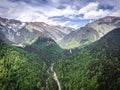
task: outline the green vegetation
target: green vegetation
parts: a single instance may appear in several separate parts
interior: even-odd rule
[[[106,35],[98,41],[81,50],[79,53],[69,57],[65,57],[63,53],[63,50],[50,38],[46,38],[42,37],[38,38],[35,42],[21,49],[6,44],[2,41],[0,41],[0,89],[3,90],[58,90],[58,85],[54,78],[54,73],[57,76],[61,86],[62,90],[119,90],[120,86],[120,29],[116,29]],[[54,64],[53,71],[52,69],[52,65]],[[84,43],[84,40],[81,42]]]
[[[93,40],[90,41],[89,39],[89,41],[85,40],[81,40],[81,42],[80,43],[73,39],[71,41],[67,43],[64,47],[66,49],[70,49],[74,48],[72,49],[77,48],[82,48],[88,45],[89,45],[95,41]]]
[[[105,53],[104,49],[101,49],[101,52],[97,53],[96,52],[92,53],[88,50],[89,51],[84,51],[79,53],[79,54],[67,59],[62,60],[57,63],[56,64],[55,69],[59,76],[58,76],[61,83],[62,89],[63,90],[118,90],[120,86],[120,78],[119,80],[120,74],[120,62],[118,58],[117,57],[111,58],[106,57],[106,53]]]
[[[36,38],[34,38],[30,40],[26,41],[26,44],[30,45],[35,42],[38,38],[37,36]]]
[[[28,53],[22,50],[15,48],[11,46],[7,45],[1,41],[0,42],[0,89],[3,90],[32,90],[37,89],[44,90],[45,86],[45,81],[46,75],[45,73],[46,69],[46,65],[35,56],[37,55],[32,54],[28,54]]]
[[[82,48],[92,43],[93,42],[94,42],[99,39],[99,33],[95,30],[93,28],[83,27],[79,29],[73,32],[72,32],[64,37],[59,44],[61,44],[59,45],[65,49],[78,48],[76,47]]]
[[[32,44],[28,46],[25,47],[24,50],[19,48],[14,47],[6,44],[2,41],[0,41],[0,89],[3,90],[47,90],[45,89],[56,90],[57,88],[57,87],[56,83],[53,78],[51,74],[50,76],[51,73],[47,73],[47,70],[49,70],[49,64],[50,66],[51,62],[54,62],[58,60],[58,58],[62,58],[64,55],[63,56],[63,51],[52,39],[48,38],[38,38],[38,40]]]
[[[37,41],[32,44],[25,47],[24,50],[26,50],[26,51],[34,53],[38,55],[40,59],[46,62],[50,63],[51,62],[58,61],[59,59],[64,57],[63,49],[62,49],[50,38],[39,38],[36,40]]]
[[[66,49],[75,48],[80,46],[80,44],[81,43],[77,42],[74,38],[70,40],[70,43],[69,41],[66,45],[62,46]]]
[[[57,73],[61,84],[62,90],[119,90],[120,86],[120,36],[120,29],[116,29],[94,44],[88,47],[82,51],[80,53],[69,58],[67,58],[63,60],[61,60],[57,63],[56,64],[55,69]]]

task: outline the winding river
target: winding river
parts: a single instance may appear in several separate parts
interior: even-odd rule
[[[61,90],[60,81],[59,83],[58,77],[56,73],[53,68],[54,67],[54,63],[53,63],[50,68],[53,73],[53,78],[56,82],[58,86],[58,90]]]

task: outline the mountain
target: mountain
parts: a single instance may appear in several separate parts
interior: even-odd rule
[[[58,25],[56,25],[52,27],[54,27],[54,28],[66,34],[68,34],[73,31],[75,31],[75,29],[74,28],[66,27]]]
[[[26,26],[28,30],[36,30],[41,32],[49,37],[50,37],[57,42],[61,40],[64,36],[68,34],[72,31],[74,31],[74,29],[72,28],[63,27],[59,26],[51,26],[45,23],[41,22],[30,22],[29,24],[28,22]]]
[[[79,47],[83,47],[93,42],[94,42],[94,41],[99,39],[99,33],[95,30],[93,28],[83,27],[78,30],[72,32],[63,38],[63,40],[59,43],[62,48],[67,49]]]
[[[69,33],[71,29],[72,31],[73,29],[65,27],[57,26],[51,26],[42,22],[26,22],[24,23],[17,20],[15,20],[11,19],[11,20],[0,18],[0,39],[1,39],[5,42],[9,44],[11,44],[24,50],[28,52],[29,53],[33,53],[37,55],[42,60],[48,62],[57,60],[58,58],[62,58],[64,53],[62,48],[57,44],[55,40],[57,40],[61,38],[65,35]]]
[[[5,90],[46,90],[46,88],[49,88],[51,90],[56,90],[57,86],[57,85],[53,78],[52,77],[51,72],[49,72],[49,65],[51,65],[51,63],[55,62],[64,57],[63,49],[60,48],[54,40],[49,37],[42,35],[39,37],[34,39],[34,41],[32,41],[26,42],[30,44],[28,44],[23,47],[19,47],[19,46],[16,47],[12,45],[8,45],[11,44],[13,44],[13,42],[7,41],[5,34],[4,35],[2,31],[0,33],[0,89]],[[7,28],[6,31],[8,30],[9,31]],[[26,34],[28,33],[26,32],[25,32]],[[6,41],[7,43],[7,44],[5,43]],[[22,36],[21,37],[22,39]]]
[[[74,29],[72,28],[63,27],[59,26],[55,26],[49,25],[45,23],[41,22],[21,22],[17,20],[10,19],[10,20],[4,18],[0,18],[0,31],[3,35],[4,33],[5,38],[12,42],[14,43],[12,44],[19,46],[23,46],[30,43],[27,42],[31,42],[31,43],[35,41],[37,39],[35,38],[46,36],[46,37],[50,37],[57,42],[59,42],[64,36],[68,34],[72,31],[74,31]],[[4,41],[4,38],[0,38],[3,39]]]
[[[86,27],[90,27],[94,29],[99,33],[100,37],[103,36],[112,30],[116,28],[120,27],[120,17],[108,16],[103,18],[102,18],[93,22],[86,25]]]
[[[44,89],[45,90],[45,83],[44,85],[46,78],[46,74],[45,72],[46,68],[45,68],[46,66],[43,61],[38,58],[37,55],[33,54],[31,54],[23,50],[12,46],[5,43],[4,41],[0,40],[0,89],[3,90],[40,90]]]
[[[35,30],[32,32],[30,30],[26,29],[25,25],[26,24],[19,21],[11,19],[13,20],[10,20],[2,18],[0,18],[0,31],[3,35],[4,33],[5,38],[14,43],[11,44],[22,45],[24,45],[26,42],[31,40],[34,39],[42,34],[42,33]],[[4,40],[4,38],[2,38],[0,39]]]
[[[77,54],[73,56],[60,61],[54,66],[56,67],[55,69],[57,72],[61,85],[62,90],[67,90],[67,89],[71,90],[75,89],[73,90],[119,90],[120,84],[120,46],[120,28],[118,28],[111,31],[103,37],[101,39],[85,48],[80,52]]]
[[[59,44],[60,44],[61,47],[65,49],[75,48],[77,47],[81,48],[93,42],[98,40],[112,30],[116,28],[119,28],[120,26],[120,17],[107,16],[107,17],[102,18],[92,22],[93,23],[89,23],[85,26],[77,30],[72,32],[64,37]]]
[[[21,22],[17,20],[10,19],[10,20],[4,18],[0,18],[0,89],[5,90],[48,90],[46,89],[53,90],[59,90],[57,89],[66,90],[119,90],[120,84],[120,28],[112,30],[112,28],[119,27],[120,22],[119,17],[106,17],[101,19],[100,19],[88,24],[84,27],[81,28],[76,31],[74,31],[70,28],[63,27],[59,26],[53,26],[46,24],[42,22]],[[72,50],[67,48],[72,48],[75,47],[82,47],[82,49],[76,49]],[[66,48],[69,50],[63,50],[58,44],[65,47],[62,48]],[[75,52],[79,52],[77,54],[71,55]],[[68,53],[65,57],[64,53]],[[99,27],[100,28],[96,28],[96,26]],[[63,40],[61,40],[64,39],[64,43]]]
[[[120,28],[116,28],[118,29],[113,29],[115,30],[111,31],[99,40],[95,43],[93,45],[91,51],[97,52],[95,51],[101,51],[101,48],[103,48],[106,49],[104,51],[106,52],[106,56],[112,58],[116,57],[120,59]],[[102,47],[100,48],[97,47]]]
[[[41,37],[37,38],[35,42],[30,45],[26,45],[23,49],[24,50],[30,53],[30,52],[35,54],[38,55],[39,58],[47,63],[58,61],[60,59],[64,57],[64,51],[63,50],[53,39],[44,37]]]

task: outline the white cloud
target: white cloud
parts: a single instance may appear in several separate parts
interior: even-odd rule
[[[69,27],[77,29],[80,28],[80,25],[69,25]]]
[[[68,6],[67,5],[65,9],[61,9],[53,8],[51,6],[51,10],[48,12],[49,11],[44,11],[44,14],[49,17],[58,16],[65,16],[66,17],[71,15],[75,15],[76,12],[78,12],[74,9],[69,5]]]
[[[120,9],[119,5],[115,5],[118,6],[113,10],[107,10],[99,9],[100,2],[93,2],[89,3],[85,6],[81,8],[80,6],[79,11],[77,7],[79,6],[78,2],[75,4],[74,5],[70,4],[70,1],[72,0],[50,0],[48,5],[42,6],[38,6],[32,5],[28,3],[22,2],[18,1],[20,2],[13,3],[7,0],[0,0],[0,7],[1,7],[5,8],[5,12],[3,14],[3,9],[0,9],[0,16],[3,17],[17,19],[23,21],[36,21],[48,23],[48,24],[59,25],[65,26],[69,24],[71,25],[68,26],[72,27],[77,28],[80,26],[78,25],[70,24],[72,21],[68,20],[69,21],[64,20],[56,21],[49,17],[60,16],[66,17],[73,20],[78,20],[83,19],[81,20],[88,19],[95,19],[103,17],[109,15],[120,16]],[[62,9],[60,9],[56,8],[62,4],[62,5],[64,4],[64,8]],[[73,0],[73,4],[76,1],[78,0]],[[60,2],[67,2],[68,4],[63,3]],[[79,16],[81,14],[84,16]],[[77,6],[76,8],[76,4],[78,4]],[[75,17],[78,15],[79,17]],[[82,2],[81,0],[80,2]]]
[[[97,2],[93,2],[91,3],[90,3],[84,7],[79,10],[78,14],[84,14],[92,10],[97,10],[98,8],[99,3]]]
[[[62,23],[59,23],[59,25],[64,26],[69,23],[70,23],[70,21],[66,21]]]
[[[84,14],[84,19],[96,19],[107,16],[111,13],[110,11],[106,10],[98,9],[100,10],[92,10]]]
[[[120,10],[116,10],[118,11],[111,13],[111,16],[116,16],[120,17]]]
[[[65,26],[67,26],[65,25],[70,23],[70,21],[61,22],[59,21],[47,20],[49,22],[45,22],[51,25],[56,25]]]
[[[67,17],[67,16],[74,15],[76,14],[77,10],[74,10],[70,5],[68,6],[63,10],[61,12],[63,15]]]
[[[60,3],[60,0],[51,0],[52,3]]]
[[[111,11],[106,9],[107,10],[99,9],[99,3],[97,2],[93,2],[91,3],[90,3],[84,7],[80,9],[78,14],[83,14],[83,19],[96,19],[100,18],[111,15],[118,16],[120,16],[120,10],[115,11]]]

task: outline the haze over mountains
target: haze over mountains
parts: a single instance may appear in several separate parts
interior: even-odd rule
[[[3,90],[92,90],[119,90],[120,86],[120,78],[119,80],[120,74],[120,17],[108,16],[103,18],[102,18],[92,22],[76,30],[72,28],[66,27],[49,25],[45,23],[41,22],[22,22],[17,20],[11,19],[0,18],[0,76],[0,88]]]
[[[106,34],[112,30],[116,28],[119,28],[120,26],[120,17],[107,16],[107,17],[102,18],[90,23],[89,23],[83,27],[82,27],[76,31],[74,31],[64,37],[60,44],[61,46],[62,47],[68,49],[70,48],[81,47],[85,46],[99,39]]]
[[[13,44],[21,45],[28,44],[26,43],[31,42],[35,40],[36,38],[41,37],[50,37],[57,42],[58,42],[66,35],[70,33],[70,32],[75,30],[75,29],[67,27],[57,26],[52,26],[42,22],[21,22],[17,20],[12,20],[14,19],[9,20],[4,18],[0,18],[0,23],[1,33],[4,34],[5,37],[12,42],[13,42]]]
[[[61,46],[61,48],[67,49],[71,49],[79,47],[80,48],[81,48],[99,39],[106,34],[112,30],[112,29],[119,28],[120,22],[120,17],[107,16],[107,17],[102,18],[87,24],[87,25],[76,30],[72,28],[59,26],[55,26],[49,25],[45,23],[41,22],[21,22],[17,20],[12,20],[14,19],[8,20],[9,19],[0,18],[0,22],[1,32],[2,33],[1,37],[3,37],[3,36],[8,40],[14,44],[19,46],[19,45],[23,46],[27,44],[33,43],[38,37],[48,37],[52,38],[55,42]]]

